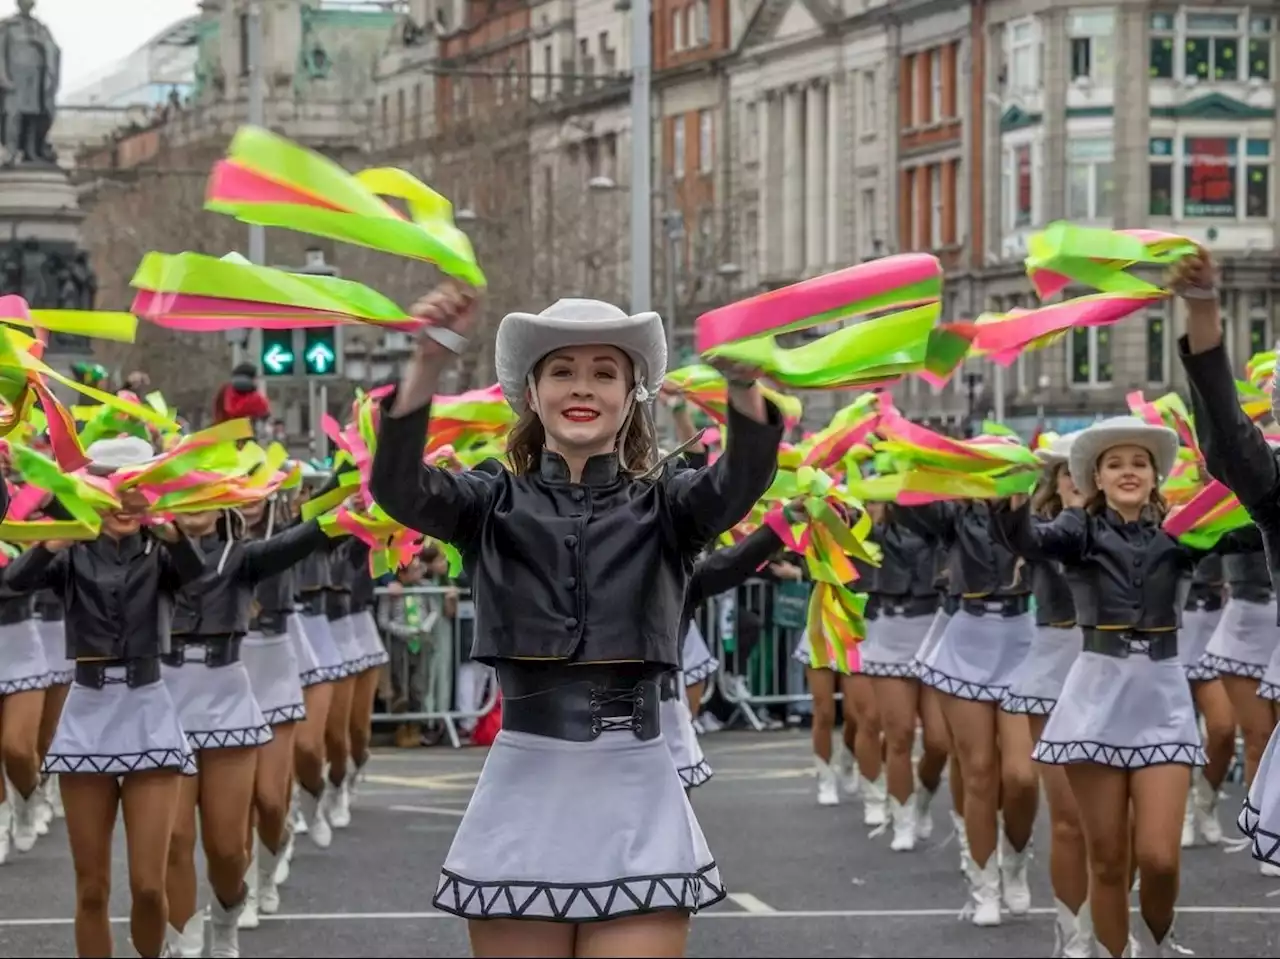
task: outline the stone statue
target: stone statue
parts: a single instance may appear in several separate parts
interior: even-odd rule
[[[3,98],[0,115],[3,126],[2,137],[7,155],[4,164],[11,166],[20,163],[55,163],[56,155],[48,142],[55,115],[55,100],[60,78],[60,50],[46,26],[31,15],[35,0],[17,0],[18,13],[0,22],[0,94]]]

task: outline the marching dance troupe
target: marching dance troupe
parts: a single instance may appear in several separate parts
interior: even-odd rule
[[[726,883],[695,816],[696,789],[712,778],[692,723],[718,661],[693,624],[698,608],[785,553],[813,579],[808,624],[796,649],[812,693],[816,800],[824,808],[859,795],[866,825],[884,828],[891,850],[909,854],[934,833],[932,800],[947,777],[971,923],[985,928],[1029,911],[1033,826],[1042,792],[1052,825],[1047,859],[1056,907],[1054,956],[1182,956],[1174,934],[1182,847],[1224,841],[1218,798],[1242,734],[1248,799],[1236,818],[1265,874],[1280,874],[1280,621],[1270,556],[1280,558],[1280,446],[1245,409],[1224,346],[1212,261],[1198,249],[1173,261],[1168,291],[1184,300],[1188,326],[1178,348],[1190,382],[1193,416],[1116,416],[1029,449],[995,423],[969,441],[944,438],[897,415],[885,393],[793,447],[793,400],[762,385],[761,364],[708,355],[719,376],[712,400],[670,375],[662,319],[575,297],[501,319],[494,348],[497,389],[509,415],[489,457],[463,464],[431,442],[442,421],[441,378],[477,330],[478,288],[451,278],[411,309],[418,342],[397,384],[357,398],[332,472],[319,473],[253,444],[247,424],[166,437],[138,422],[85,437],[79,469],[70,471],[57,402],[40,392],[44,425],[11,426],[3,500],[10,543],[0,577],[0,865],[14,871],[55,817],[64,817],[74,865],[76,955],[113,955],[109,907],[115,821],[124,816],[132,946],[140,956],[240,956],[240,932],[279,910],[298,836],[328,850],[349,823],[370,750],[371,714],[385,653],[373,615],[374,580],[432,541],[466,569],[476,608],[472,658],[496,671],[502,723],[439,876],[433,905],[466,920],[475,956],[684,956],[691,915],[724,900]],[[683,440],[674,451],[659,450],[652,407],[662,397]],[[716,437],[693,429],[688,402],[716,415]],[[929,468],[931,461],[987,463],[972,471]],[[834,744],[836,692],[843,694],[843,732]],[[1192,508],[1219,487],[1219,506]]]

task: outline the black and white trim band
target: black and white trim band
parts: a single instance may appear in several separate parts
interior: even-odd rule
[[[696,788],[708,782],[713,776],[713,770],[704,758],[694,765],[676,768],[685,788]]]
[[[1184,666],[1187,678],[1189,682],[1205,682],[1212,681],[1220,677],[1219,671],[1215,668],[1205,663],[1203,658],[1194,664]]]
[[[1207,653],[1200,659],[1200,664],[1215,670],[1220,674],[1229,675],[1262,680],[1267,668],[1267,664],[1254,664]]]
[[[264,711],[264,719],[269,727],[291,722],[303,721],[306,715],[304,703],[297,703]]]
[[[179,771],[185,775],[196,775],[197,769],[194,755],[188,751],[176,749],[154,749],[141,752],[106,755],[83,755],[51,754],[46,757],[42,765],[42,773],[46,775],[69,773],[103,774],[120,776],[132,773],[171,768]]]
[[[188,743],[192,750],[202,750],[261,746],[271,741],[274,735],[269,724],[265,723],[259,726],[235,729],[194,732],[186,731]]]
[[[870,662],[863,658],[861,665],[861,674],[873,678],[886,678],[913,679],[917,678],[917,666],[913,661],[901,662]]]
[[[1280,683],[1263,680],[1259,686],[1256,694],[1259,698],[1270,701],[1280,701]]]
[[[521,881],[477,882],[444,870],[432,905],[442,911],[468,919],[490,919],[499,918],[573,922],[589,922],[669,910],[696,912],[723,900],[727,895],[714,862],[695,873],[634,877],[599,883],[562,883]]]
[[[1050,714],[1057,703],[1057,699],[1053,698],[1018,695],[1008,692],[1001,701],[1000,708],[1002,712],[1018,715],[1030,715],[1045,716]]]
[[[1252,854],[1254,859],[1280,867],[1280,834],[1260,827],[1261,812],[1245,798],[1237,822],[1237,826],[1243,834],[1252,840]]]
[[[38,675],[12,679],[6,679],[0,680],[0,697],[29,691],[36,691],[45,689],[52,684],[52,673],[46,672]]]
[[[1042,740],[1035,747],[1033,754],[1034,761],[1052,765],[1065,765],[1079,763],[1092,763],[1119,768],[1132,769],[1165,764],[1178,764],[1192,766],[1205,766],[1208,759],[1199,743],[1175,743],[1140,746],[1116,746],[1098,742],[1075,742],[1055,743]]]
[[[919,677],[921,682],[946,694],[958,698],[973,701],[1001,702],[1008,691],[1008,686],[976,683],[951,677],[927,665],[920,664]]]
[[[716,658],[712,657],[702,661],[689,669],[683,670],[684,682],[686,686],[702,682],[706,680],[718,671],[720,664]]]

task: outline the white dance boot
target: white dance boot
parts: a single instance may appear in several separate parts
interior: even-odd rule
[[[816,756],[814,760],[817,783],[817,801],[820,806],[833,806],[839,804],[840,799],[836,772],[829,763]]]
[[[966,910],[975,926],[986,927],[1001,925],[1001,873],[997,855],[993,852],[984,867],[978,867],[971,857],[966,856],[966,866],[970,887],[970,903]]]
[[[65,811],[63,807],[60,791],[59,778],[58,774],[49,774],[44,780],[46,791],[46,796],[55,819],[65,819]]]
[[[917,804],[913,795],[903,803],[891,796],[888,799],[889,816],[892,823],[892,838],[890,849],[897,852],[914,850],[917,833],[917,824],[916,820]]]
[[[240,953],[238,938],[239,919],[244,909],[248,897],[247,892],[239,904],[229,908],[224,907],[214,895],[210,907],[210,940],[208,956],[212,959],[239,959]]]
[[[1177,943],[1172,924],[1161,941],[1157,943],[1152,932],[1140,914],[1132,918],[1130,945],[1133,956],[1143,959],[1172,959],[1176,957],[1191,956],[1195,953]]]
[[[317,848],[326,849],[331,845],[333,836],[327,816],[327,805],[322,798],[312,794],[303,787],[299,792],[299,806],[302,816],[308,827],[305,832]],[[328,786],[326,782],[325,791],[327,792]]]
[[[1004,903],[1013,916],[1026,915],[1031,909],[1031,897],[1027,877],[1031,848],[1030,840],[1021,851],[1015,851],[1008,842],[1001,827],[999,839],[999,865]]]
[[[246,889],[246,893],[237,920],[238,929],[256,929],[260,926],[259,905],[259,877],[257,853],[258,849],[258,844],[255,836],[254,847],[254,857],[250,860],[244,880]]]
[[[1094,936],[1090,908],[1087,900],[1081,907],[1078,913],[1073,913],[1063,902],[1055,899],[1056,915],[1054,958],[1059,959],[1091,959],[1094,955]]]
[[[1111,953],[1104,944],[1095,939],[1094,942],[1094,955],[1100,959],[1129,959],[1138,955],[1135,941],[1132,936],[1128,940],[1125,949],[1118,955]]]
[[[884,769],[875,780],[864,780],[862,786],[862,794],[864,805],[864,825],[876,827],[885,825],[888,819],[887,804],[887,784]]]
[[[280,898],[277,879],[280,857],[271,853],[260,841],[256,840],[255,860],[258,889],[257,899],[259,912],[264,915],[273,915],[279,912]]]
[[[952,809],[949,813],[959,848],[960,871],[967,876],[970,861],[969,846],[965,822],[962,816]]]
[[[336,787],[326,778],[324,793],[322,797],[322,806],[325,810],[328,820],[333,829],[344,829],[350,826],[351,820],[349,782],[349,777],[344,777],[343,782]]]
[[[933,830],[933,822],[930,811],[930,806],[936,793],[925,788],[917,780],[915,791],[912,798],[916,806],[915,815],[915,835],[919,840],[926,841],[931,837]]]
[[[291,795],[290,818],[292,825],[292,832],[296,835],[305,835],[308,831],[308,825],[300,803],[300,794],[305,791],[295,779]]]
[[[33,848],[38,837],[37,814],[37,796],[35,790],[29,797],[24,797],[11,785],[9,793],[9,801],[12,808],[12,835],[13,847],[20,853],[27,853]]]
[[[9,799],[6,797],[0,804],[0,865],[4,864],[8,857],[10,846],[10,837],[12,826],[12,811]]]
[[[47,794],[47,779],[41,779],[33,795],[35,806],[36,828],[38,837],[48,835],[50,825],[54,817],[52,807]]]
[[[1193,774],[1192,788],[1190,794],[1194,811],[1195,824],[1197,830],[1206,843],[1216,845],[1223,841],[1223,831],[1217,815],[1217,808],[1219,796],[1218,791],[1208,782],[1201,769],[1197,768]]]
[[[282,886],[287,882],[291,869],[291,863],[295,848],[295,834],[291,828],[286,828],[284,843],[280,852],[276,859],[276,864],[273,879],[274,883],[277,887]]]
[[[1198,838],[1196,830],[1196,810],[1193,787],[1187,794],[1180,844],[1185,849],[1194,847],[1197,843]]]
[[[197,910],[189,919],[181,931],[170,925],[166,925],[166,947],[169,954],[177,959],[200,959],[204,952],[204,926],[205,916],[203,911]]]
[[[839,784],[845,796],[852,798],[858,796],[862,787],[862,779],[854,755],[841,740],[839,747],[837,763],[837,771]]]

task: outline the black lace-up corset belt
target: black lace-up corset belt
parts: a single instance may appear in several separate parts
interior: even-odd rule
[[[590,742],[607,733],[628,732],[644,742],[654,739],[660,734],[660,701],[665,670],[643,664],[600,664],[572,665],[507,661],[496,665],[502,696],[502,728],[572,742]]]

